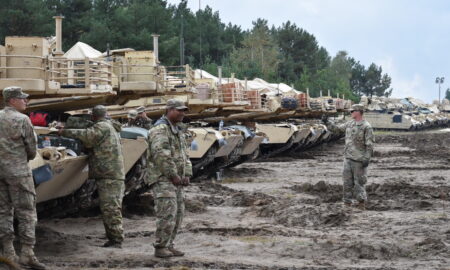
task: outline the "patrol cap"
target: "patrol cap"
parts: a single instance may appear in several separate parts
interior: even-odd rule
[[[350,110],[350,112],[357,111],[362,111],[363,113],[364,109],[364,106],[361,104],[356,104],[352,105],[352,106]]]
[[[128,113],[127,117],[133,119],[135,119],[137,117],[138,111],[133,109],[131,110],[129,110]]]
[[[166,104],[166,108],[169,109],[175,108],[177,110],[188,110],[188,108],[183,101],[182,101],[175,99],[169,99]]]
[[[13,98],[24,99],[28,98],[29,95],[25,93],[22,92],[22,88],[17,86],[10,86],[12,87],[8,87],[4,88],[2,94],[3,94],[3,98],[6,102],[7,101]]]
[[[138,114],[141,113],[145,112],[145,107],[143,106],[141,106],[136,109],[136,110]]]
[[[101,117],[105,117],[107,113],[107,110],[105,106],[101,105],[96,105],[92,110],[92,115],[94,116]]]

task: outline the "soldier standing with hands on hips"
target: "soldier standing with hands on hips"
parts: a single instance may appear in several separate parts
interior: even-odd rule
[[[367,200],[367,196],[365,188],[365,184],[367,183],[367,168],[373,154],[374,140],[373,130],[371,126],[367,121],[363,119],[364,106],[360,104],[355,104],[350,109],[352,120],[340,125],[336,125],[329,123],[327,117],[322,118],[323,122],[332,130],[345,131],[344,165],[343,172],[343,201],[346,206],[352,206],[353,200],[353,194],[357,202],[356,207],[364,211]]]
[[[174,248],[174,240],[181,225],[185,208],[184,204],[183,187],[189,185],[192,174],[192,166],[187,153],[187,145],[184,132],[181,126],[185,113],[188,109],[183,102],[175,99],[171,99],[167,101],[165,115],[160,118],[149,132],[148,160],[149,164],[148,169],[149,184],[152,185],[152,190],[155,203],[155,209],[157,220],[155,236],[157,241],[154,244],[156,257],[164,258],[174,256],[183,256],[184,253]]]
[[[46,269],[45,265],[39,262],[35,255],[33,250],[35,243],[35,227],[37,222],[36,205],[36,195],[34,183],[28,161],[34,159],[37,153],[37,142],[33,127],[29,118],[20,112],[26,110],[28,94],[23,93],[21,88],[13,86],[3,89],[3,99],[6,105],[4,109],[0,111],[0,153],[1,157],[0,162],[0,237],[3,247],[3,256],[11,261],[18,262],[24,267],[35,269]],[[19,224],[18,228],[21,247],[20,259],[18,259],[13,245],[14,233],[13,220],[15,216],[18,220]]]

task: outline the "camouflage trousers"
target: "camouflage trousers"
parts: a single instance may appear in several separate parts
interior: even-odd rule
[[[121,243],[124,239],[124,235],[122,223],[122,202],[124,194],[125,188],[124,180],[106,179],[96,179],[96,183],[98,188],[100,209],[102,213],[103,222],[107,238],[111,241],[117,242]]]
[[[356,161],[349,159],[344,159],[343,180],[343,201],[346,203],[351,203],[353,198],[360,202],[367,201],[367,196],[365,188],[365,184],[367,183],[367,167],[363,167],[362,162]]]
[[[173,242],[181,225],[184,214],[185,208],[183,194],[183,190],[181,186],[175,187],[172,183],[165,181],[161,181],[153,184],[152,189],[155,205],[155,211],[157,219],[155,236],[156,240],[153,247],[160,248],[173,246]]]
[[[4,179],[0,179],[0,240],[14,240],[14,233],[13,220],[15,215],[19,223],[18,228],[18,232],[21,244],[31,245],[35,245],[35,227],[37,222],[36,205],[36,195],[33,180],[31,176]]]

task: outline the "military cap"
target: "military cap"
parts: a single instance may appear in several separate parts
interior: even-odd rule
[[[95,106],[92,110],[92,114],[93,116],[102,117],[106,116],[107,112],[107,110],[105,106],[101,105],[99,105]]]
[[[22,92],[22,88],[20,87],[14,86],[10,86],[12,87],[8,87],[4,88],[2,93],[3,95],[4,100],[7,101],[13,98],[23,99],[28,98],[29,95],[25,93]]]
[[[174,108],[178,110],[188,110],[188,108],[183,101],[182,101],[175,99],[169,99],[166,104],[166,108],[169,109]]]
[[[133,119],[135,119],[137,117],[138,111],[137,111],[133,109],[128,111],[128,116],[126,117]]]
[[[145,107],[143,106],[141,106],[136,109],[136,110],[138,114],[141,113],[145,112]]]
[[[356,104],[352,105],[352,106],[350,110],[350,112],[357,111],[364,111],[364,106],[361,104]]]

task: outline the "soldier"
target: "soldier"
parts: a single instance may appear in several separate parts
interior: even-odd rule
[[[94,178],[97,184],[101,211],[105,229],[108,241],[102,246],[120,248],[124,238],[122,223],[122,204],[125,188],[124,181],[125,177],[124,168],[124,163],[119,133],[120,129],[120,125],[114,125],[111,121],[107,119],[107,112],[105,107],[101,105],[96,105],[92,111],[92,117],[94,125],[86,129],[60,129],[59,134],[63,136],[80,139],[85,147],[93,149],[89,157],[89,171],[90,177]]]
[[[134,123],[137,117],[137,111],[133,109],[131,110],[129,110],[127,116],[127,120],[128,120],[126,124],[123,125],[123,127],[130,127],[135,126]]]
[[[152,120],[147,116],[145,112],[145,108],[142,106],[137,108],[137,110],[130,110],[127,115],[128,121],[124,126],[125,127],[134,127],[132,126],[143,128],[149,130],[152,126]]]
[[[39,262],[35,255],[33,250],[35,243],[35,228],[37,220],[36,207],[36,196],[34,184],[30,167],[28,165],[28,161],[34,159],[37,153],[37,140],[30,119],[25,115],[19,112],[26,110],[28,94],[23,93],[21,87],[6,87],[2,93],[5,104],[5,108],[0,111],[0,153],[1,157],[0,162],[0,236],[3,246],[3,256],[10,260],[15,262],[19,261],[22,266],[37,269],[46,269],[45,265]],[[20,259],[18,259],[13,246],[14,234],[13,221],[14,215],[18,220],[19,224],[18,228],[21,245],[21,250]]]
[[[145,111],[145,107],[141,106],[136,109],[137,113],[137,116],[135,122],[135,126],[136,126],[147,129],[149,130],[152,126],[152,120],[146,115]]]
[[[356,206],[364,211],[367,198],[365,189],[365,185],[367,182],[367,168],[373,153],[374,141],[373,129],[369,123],[363,119],[364,106],[360,104],[356,104],[351,107],[351,116],[353,120],[338,126],[328,123],[328,127],[332,130],[339,131],[345,131],[345,141],[343,179],[343,201],[346,206],[352,206],[353,194],[357,202]],[[326,117],[323,119],[325,124],[328,122]]]
[[[155,250],[155,256],[162,258],[174,256],[183,256],[184,253],[174,248],[174,240],[179,229],[184,215],[184,209],[183,186],[189,185],[192,174],[192,165],[187,154],[187,145],[184,133],[181,127],[182,121],[188,108],[179,100],[172,99],[167,101],[166,112],[155,124],[149,133],[149,147],[148,151],[149,171],[149,184],[151,185],[155,203],[155,209],[157,220],[155,236],[156,240],[154,244]]]

